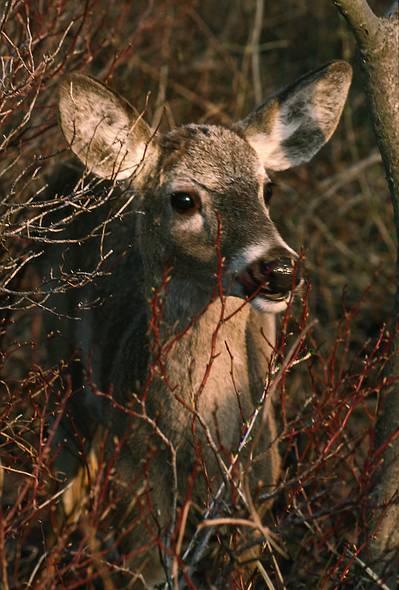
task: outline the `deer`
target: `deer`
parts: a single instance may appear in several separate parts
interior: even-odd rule
[[[112,517],[113,528],[123,533],[118,549],[136,578],[129,587],[152,588],[171,579],[165,565],[171,550],[165,539],[176,524],[176,514],[188,496],[203,514],[224,481],[229,485],[228,462],[240,446],[247,422],[253,416],[272,371],[276,337],[276,316],[286,309],[303,284],[297,253],[284,241],[270,217],[271,175],[308,162],[333,135],[343,111],[352,77],[351,65],[339,59],[305,75],[270,97],[246,117],[229,127],[215,124],[185,124],[164,133],[152,129],[129,102],[92,77],[78,72],[66,75],[59,87],[59,122],[67,144],[90,174],[127,189],[135,196],[128,201],[129,215],[122,221],[116,218],[108,225],[105,240],[109,248],[119,248],[124,253],[103,280],[87,285],[101,303],[84,312],[72,338],[81,351],[81,366],[89,368],[91,386],[84,385],[68,411],[88,447],[88,459],[82,469],[72,430],[66,421],[60,426],[63,445],[57,460],[66,478],[72,482],[64,494],[64,512],[75,515],[84,487],[98,466],[100,445],[113,460],[111,484],[118,498]],[[245,448],[239,458],[253,489],[272,491],[279,484],[281,461],[278,446],[278,408],[271,403],[257,433],[257,448],[250,467]],[[94,257],[82,247],[78,257]],[[69,305],[77,309],[77,301],[71,296]]]

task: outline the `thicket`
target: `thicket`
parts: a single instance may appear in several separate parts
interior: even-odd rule
[[[60,261],[58,275],[43,283],[38,260],[47,256],[51,247],[68,247],[63,234],[72,219],[102,207],[92,183],[75,181],[77,166],[71,159],[56,121],[57,85],[65,72],[82,71],[98,77],[130,100],[152,125],[165,129],[190,121],[229,124],[243,116],[268,95],[307,71],[332,59],[343,58],[351,62],[356,70],[348,104],[336,135],[311,164],[277,176],[271,215],[289,243],[304,253],[308,286],[302,301],[292,305],[281,321],[274,380],[272,384],[281,416],[280,441],[285,470],[268,525],[279,541],[265,544],[261,568],[247,587],[236,561],[240,540],[230,526],[216,525],[201,557],[216,588],[367,588],[372,581],[382,589],[371,564],[365,564],[362,551],[367,543],[372,478],[384,449],[374,445],[374,428],[382,395],[391,384],[383,372],[389,357],[391,335],[387,327],[394,293],[394,259],[396,249],[389,196],[370,122],[354,42],[334,7],[328,1],[290,0],[275,2],[160,0],[155,2],[90,0],[84,2],[7,0],[0,10],[0,242],[1,346],[0,469],[0,585],[4,588],[68,588],[115,587],[112,574],[124,568],[123,559],[103,545],[105,516],[115,499],[107,497],[107,465],[94,486],[84,519],[66,525],[51,543],[62,489],[54,475],[53,438],[69,397],[75,395],[65,367],[74,359],[60,358],[49,364],[45,353],[62,334],[43,334],[43,313],[50,313],[49,294],[75,288],[91,280],[102,268],[71,276]],[[181,535],[183,519],[178,519],[172,545],[177,565],[189,588],[197,587],[189,569],[193,553],[182,559],[191,537]],[[230,517],[254,523],[257,517],[238,502],[230,506]],[[59,172],[60,162],[69,162],[70,178]],[[118,548],[118,531],[113,531],[111,545]],[[375,8],[382,13],[384,2]]]

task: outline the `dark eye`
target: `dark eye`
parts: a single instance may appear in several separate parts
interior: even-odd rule
[[[269,206],[271,199],[273,195],[273,191],[274,183],[270,182],[269,182],[264,186],[264,199],[266,206]]]
[[[171,204],[173,208],[179,213],[191,213],[195,211],[198,207],[198,201],[195,196],[187,192],[175,192],[170,195]]]

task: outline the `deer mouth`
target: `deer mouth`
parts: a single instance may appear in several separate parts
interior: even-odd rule
[[[251,269],[246,269],[239,274],[236,278],[242,289],[245,297],[250,300],[253,300],[258,297],[265,300],[278,303],[279,302],[287,301],[291,295],[292,289],[290,288],[286,288],[277,290],[274,288],[272,280],[267,280],[259,281],[255,276]]]

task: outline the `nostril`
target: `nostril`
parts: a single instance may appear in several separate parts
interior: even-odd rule
[[[260,263],[260,269],[263,274],[274,274],[272,273],[281,274],[288,274],[292,275],[295,262],[289,258],[282,258],[278,259],[269,261],[262,260]]]
[[[300,282],[299,269],[297,268],[296,261],[289,258],[282,258],[270,261],[261,261],[259,269],[263,280],[267,285],[268,290],[274,293],[285,293],[291,290]]]

